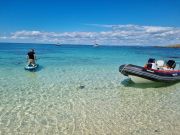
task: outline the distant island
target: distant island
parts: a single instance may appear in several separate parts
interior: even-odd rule
[[[180,48],[180,44],[172,44],[174,45],[161,46],[153,46],[155,47],[159,47],[162,48],[160,47],[165,48],[163,47],[168,48]]]

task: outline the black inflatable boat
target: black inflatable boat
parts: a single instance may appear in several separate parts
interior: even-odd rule
[[[149,59],[149,60],[145,67],[138,66],[130,64],[121,65],[119,68],[119,72],[120,72],[124,75],[130,77],[133,82],[138,83],[143,83],[156,82],[160,82],[171,83],[180,82],[180,70],[178,69],[174,69],[176,65],[175,61],[174,60],[170,60],[165,64],[167,65],[165,68],[164,64],[160,66],[157,65],[159,64],[155,62],[155,59]],[[156,67],[153,67],[153,62],[154,62]],[[168,65],[168,69],[167,67]]]

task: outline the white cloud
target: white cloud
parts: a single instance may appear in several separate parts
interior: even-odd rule
[[[175,43],[180,43],[180,28],[171,27],[153,26],[144,26],[128,24],[129,25],[105,25],[93,24],[91,25],[97,27],[101,27],[108,28],[103,31],[95,32],[66,32],[58,33],[54,32],[32,31],[23,30],[12,33],[8,36],[0,36],[0,40],[6,39],[17,40],[26,40],[34,42],[54,43],[61,42],[59,43],[84,44],[93,44],[95,40],[100,44],[104,44],[109,45],[113,44],[116,45],[163,45]]]
[[[8,39],[9,37],[4,36],[0,36],[0,39]]]

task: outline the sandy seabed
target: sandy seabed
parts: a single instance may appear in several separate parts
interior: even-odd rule
[[[180,84],[163,87],[154,88],[149,87],[143,88],[123,85],[122,83],[125,77],[119,74],[117,70],[113,70],[112,67],[107,66],[103,68],[92,66],[87,67],[81,66],[77,67],[70,66],[66,67],[58,67],[53,70],[47,67],[37,72],[22,72],[14,70],[10,71],[8,75],[1,71],[0,84],[0,135],[5,135],[9,134],[16,135],[32,135],[46,135],[44,134],[53,135],[158,135],[179,135],[180,131]]]

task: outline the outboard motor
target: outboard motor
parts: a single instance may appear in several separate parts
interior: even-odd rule
[[[176,67],[176,62],[173,60],[168,60],[168,62],[166,64],[167,66],[173,69]]]

